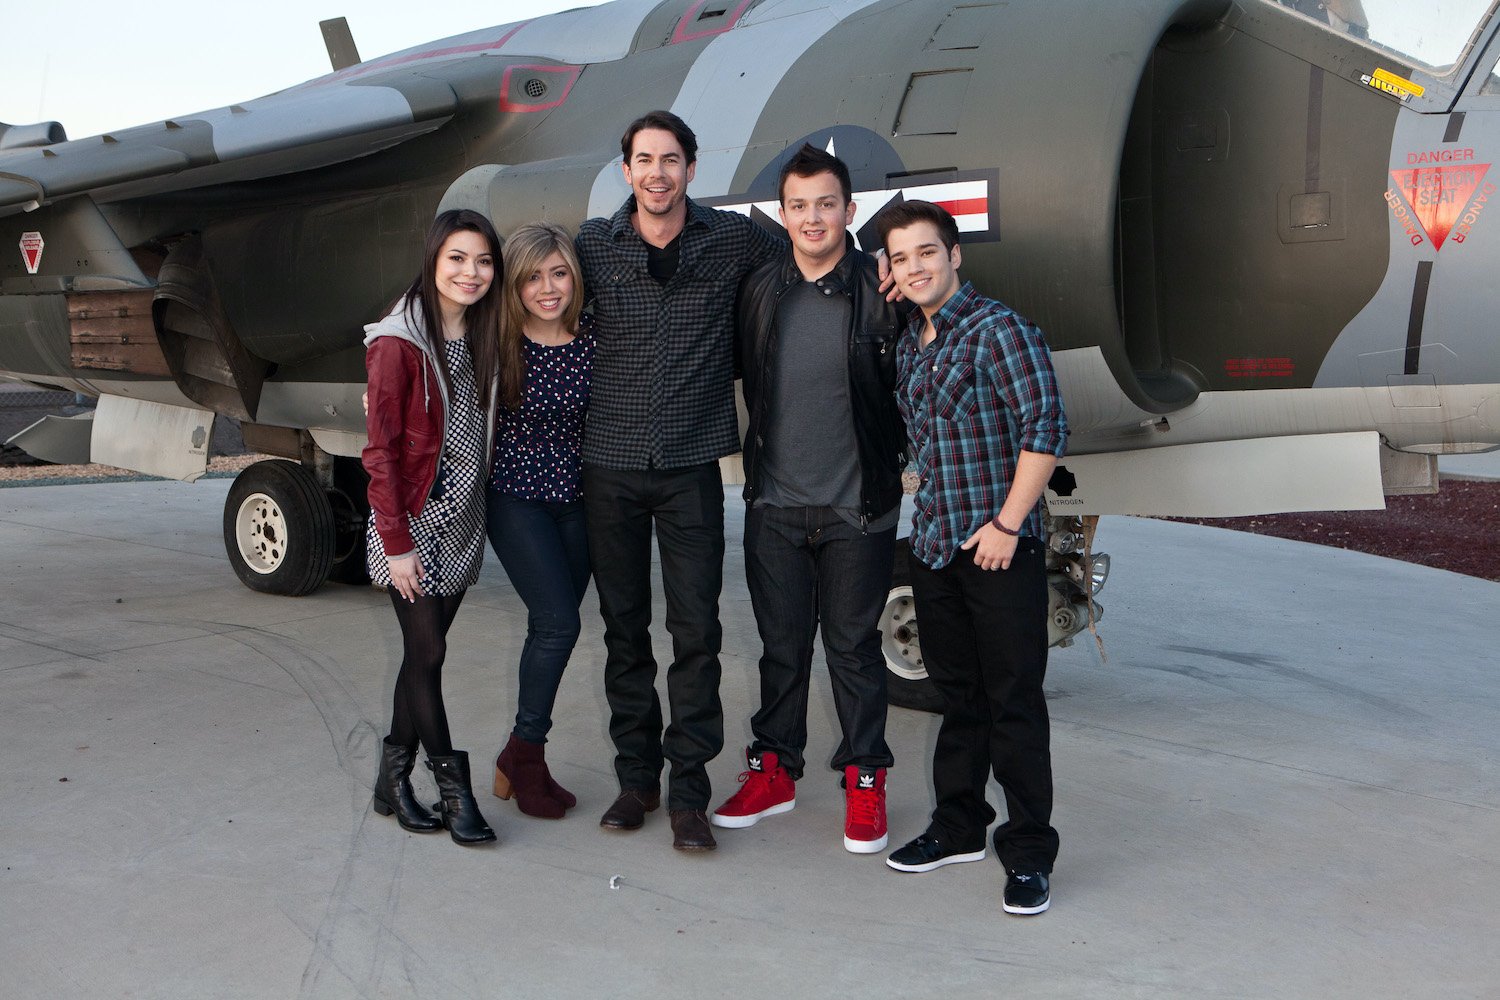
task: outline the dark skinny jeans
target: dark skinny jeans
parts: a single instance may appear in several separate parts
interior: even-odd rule
[[[583,502],[551,502],[523,499],[490,489],[487,498],[487,535],[511,582],[528,610],[528,629],[520,660],[515,735],[526,742],[544,743],[552,725],[552,712],[561,679],[580,633],[579,609],[589,581],[589,557]]]

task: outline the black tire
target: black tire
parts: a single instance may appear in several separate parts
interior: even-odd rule
[[[240,581],[254,591],[285,596],[303,596],[317,589],[328,576],[333,560],[335,541],[334,513],[324,489],[311,472],[294,462],[279,459],[259,462],[244,469],[231,486],[223,512],[223,533],[227,555]]]
[[[367,493],[369,478],[358,458],[338,456],[334,458],[333,488],[326,491],[333,513],[335,533],[334,553],[328,579],[335,582],[354,585],[367,585],[370,581],[367,565],[367,523],[369,512]]]
[[[942,707],[940,696],[929,678],[922,663],[916,618],[912,602],[908,561],[910,557],[908,539],[897,540],[894,557],[891,587],[881,621],[882,648],[887,666],[888,701],[890,705],[922,712],[939,713]]]

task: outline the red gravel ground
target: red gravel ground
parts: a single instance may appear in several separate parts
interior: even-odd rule
[[[1171,519],[1321,544],[1383,556],[1500,582],[1500,482],[1444,478],[1436,495],[1389,497],[1384,511],[1322,512],[1211,519],[1175,518]]]

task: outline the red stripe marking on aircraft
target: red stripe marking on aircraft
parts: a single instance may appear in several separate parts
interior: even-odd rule
[[[731,29],[753,0],[741,0],[720,26],[693,33],[689,27],[707,4],[709,0],[699,0],[686,13],[678,23],[669,44],[677,44],[721,33]]]
[[[529,65],[517,65],[506,68],[502,78],[500,89],[499,107],[502,112],[535,112],[551,109],[563,104],[581,72],[581,67],[564,67]],[[560,96],[546,104],[513,102],[508,98],[513,73],[522,70],[529,71],[535,74],[562,74],[567,77]]]
[[[1272,357],[1270,358],[1227,358],[1224,363],[1225,375],[1234,378],[1244,378],[1289,377],[1295,373],[1295,365],[1291,358],[1283,357]]]
[[[496,41],[426,50],[397,57],[386,57],[367,64],[363,63],[319,79],[314,84],[342,81],[365,73],[423,60],[475,52],[493,51],[504,47],[515,34],[532,22],[528,20],[517,24]]]
[[[956,199],[938,201],[934,203],[949,212],[952,216],[969,215],[980,215],[987,214],[987,198],[982,197],[978,198]]]

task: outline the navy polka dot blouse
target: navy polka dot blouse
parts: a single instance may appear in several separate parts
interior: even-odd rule
[[[498,492],[525,499],[555,502],[577,501],[581,496],[581,441],[589,397],[595,344],[588,322],[581,323],[580,335],[564,345],[548,347],[523,339],[526,373],[523,405],[515,412],[499,406],[494,461],[490,484]]]

